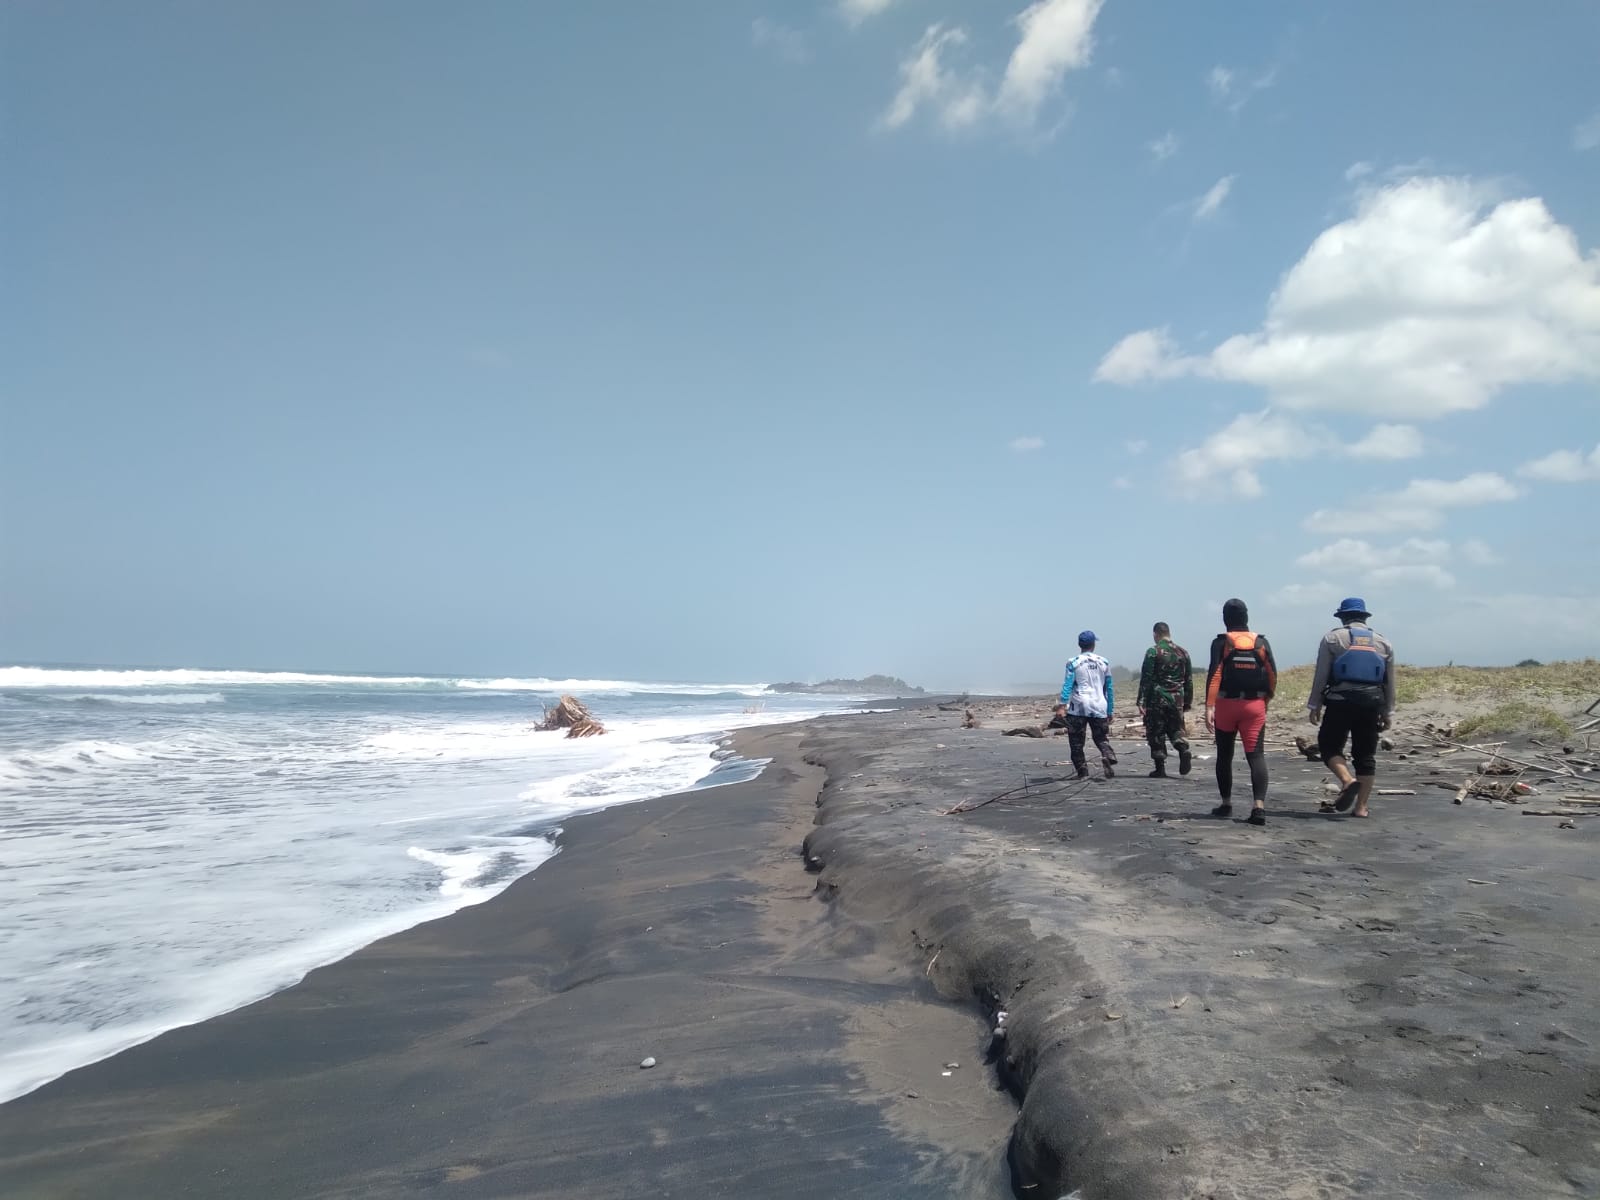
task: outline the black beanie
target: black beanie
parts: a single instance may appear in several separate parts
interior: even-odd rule
[[[1224,602],[1222,613],[1225,627],[1233,627],[1248,628],[1249,620],[1247,607],[1244,601],[1234,598]]]

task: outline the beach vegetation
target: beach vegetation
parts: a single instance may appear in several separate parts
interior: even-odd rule
[[[1600,700],[1600,659],[1588,659],[1540,663],[1530,659],[1510,667],[1475,667],[1455,665],[1421,667],[1401,664],[1396,667],[1396,699],[1402,705],[1431,700],[1477,701],[1521,698],[1553,704],[1557,709],[1570,708],[1574,702]],[[1314,672],[1313,665],[1305,664],[1280,670],[1278,690],[1279,699],[1308,698]],[[1205,670],[1196,671],[1196,694],[1203,694]]]
[[[1491,709],[1465,717],[1456,724],[1455,732],[1458,737],[1480,736],[1486,734],[1502,734],[1543,733],[1558,737],[1569,737],[1573,731],[1571,723],[1553,708],[1524,699],[1516,699],[1501,704]]]

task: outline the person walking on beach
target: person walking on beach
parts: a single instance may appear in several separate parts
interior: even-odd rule
[[[1146,652],[1141,671],[1136,704],[1143,721],[1154,768],[1149,774],[1153,778],[1166,778],[1166,742],[1170,739],[1179,756],[1179,775],[1188,775],[1193,763],[1183,714],[1192,709],[1193,691],[1192,663],[1188,652],[1171,640],[1169,624],[1158,621],[1153,628],[1154,643]]]
[[[1085,750],[1086,731],[1090,733],[1101,756],[1105,777],[1115,777],[1116,754],[1109,740],[1109,720],[1113,710],[1114,692],[1110,663],[1093,651],[1097,641],[1094,631],[1086,630],[1079,634],[1078,642],[1080,653],[1068,663],[1058,707],[1064,706],[1071,757],[1079,779],[1089,775]]]
[[[1363,598],[1351,597],[1343,600],[1335,614],[1342,624],[1325,634],[1319,645],[1308,707],[1310,723],[1319,725],[1318,744],[1322,760],[1342,784],[1339,796],[1331,805],[1324,803],[1323,811],[1351,812],[1352,817],[1369,817],[1369,800],[1375,782],[1376,756],[1381,731],[1389,727],[1395,705],[1394,650],[1389,642],[1366,625],[1371,615]],[[1350,741],[1354,771],[1345,756],[1346,739]]]
[[[1274,657],[1265,636],[1249,631],[1248,610],[1243,600],[1229,599],[1223,606],[1224,631],[1212,643],[1208,672],[1205,715],[1207,729],[1215,733],[1217,751],[1216,774],[1221,802],[1211,813],[1218,818],[1231,816],[1232,772],[1235,740],[1242,740],[1251,778],[1253,805],[1247,823],[1265,825],[1265,803],[1269,781],[1264,742],[1268,706],[1275,694],[1277,675]]]

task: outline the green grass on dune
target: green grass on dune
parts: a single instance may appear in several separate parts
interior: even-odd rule
[[[1397,699],[1403,704],[1435,697],[1447,697],[1467,699],[1515,694],[1570,701],[1600,699],[1600,660],[1590,659],[1526,666],[1485,668],[1456,666],[1434,667],[1399,667],[1397,673]]]
[[[1574,729],[1571,723],[1550,707],[1522,699],[1516,699],[1503,703],[1485,712],[1470,715],[1454,725],[1457,737],[1488,734],[1544,733],[1563,738],[1570,736]]]
[[[1458,666],[1416,667],[1400,664],[1396,671],[1397,700],[1403,705],[1430,699],[1490,699],[1496,697],[1542,698],[1567,705],[1580,700],[1586,702],[1600,698],[1600,659],[1590,659],[1511,667],[1472,667]],[[1281,701],[1304,703],[1308,697],[1314,669],[1308,664],[1280,670],[1278,692]],[[1197,673],[1196,694],[1204,694],[1204,670]]]

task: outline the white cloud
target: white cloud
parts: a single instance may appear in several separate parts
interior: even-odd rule
[[[839,0],[839,10],[844,19],[853,27],[858,26],[864,22],[883,13],[892,6],[895,0]]]
[[[1412,538],[1391,546],[1379,547],[1361,539],[1342,538],[1337,541],[1301,556],[1296,564],[1307,569],[1339,574],[1344,579],[1358,579],[1365,584],[1418,584],[1442,588],[1452,587],[1457,580],[1444,566],[1456,555],[1449,541]]]
[[[1278,69],[1275,65],[1252,79],[1245,79],[1234,69],[1219,65],[1213,67],[1206,77],[1206,84],[1214,100],[1236,114],[1244,108],[1257,92],[1270,88],[1277,81]]]
[[[1218,477],[1230,477],[1234,494],[1246,498],[1256,498],[1265,492],[1256,468],[1273,461],[1299,459],[1322,453],[1363,459],[1397,461],[1422,454],[1422,435],[1412,426],[1378,424],[1363,439],[1349,444],[1324,426],[1305,423],[1269,409],[1242,415],[1194,449],[1182,451],[1176,459],[1179,481],[1194,490]],[[1131,370],[1140,362],[1137,352],[1128,355]]]
[[[1429,540],[1412,538],[1392,546],[1380,548],[1363,539],[1341,538],[1334,542],[1303,555],[1296,561],[1296,565],[1314,570],[1359,573],[1391,566],[1411,564],[1441,564],[1452,557],[1452,544],[1445,540]]]
[[[1272,596],[1275,604],[1332,603],[1353,586],[1454,588],[1458,581],[1448,566],[1456,562],[1479,568],[1496,565],[1500,560],[1486,543],[1474,537],[1457,544],[1441,539],[1410,538],[1382,547],[1362,538],[1343,537],[1298,557],[1295,565],[1323,576],[1341,578],[1342,584],[1291,584]]]
[[[1541,199],[1525,198],[1488,205],[1483,189],[1459,179],[1419,177],[1364,193],[1355,216],[1322,232],[1269,300],[1267,319],[1259,331],[1233,336],[1205,355],[1178,356],[1166,330],[1146,330],[1123,339],[1103,360],[1095,378],[1117,383],[1191,375],[1259,386],[1286,408],[1327,408],[1413,418],[1435,418],[1451,412],[1482,408],[1507,386],[1600,377],[1600,253],[1583,253],[1572,230],[1556,222]]]
[[[1576,150],[1585,151],[1600,148],[1600,110],[1575,126],[1573,137],[1573,145]]]
[[[947,55],[969,41],[964,29],[937,24],[929,27],[900,67],[900,87],[880,121],[888,129],[898,129],[922,111],[931,111],[946,130],[966,129],[989,117],[999,115],[1021,126],[1032,126],[1045,103],[1056,95],[1066,74],[1089,64],[1093,47],[1093,26],[1104,0],[1039,0],[1013,18],[1020,35],[999,84],[991,91],[977,71],[955,71],[946,64]]]
[[[1113,481],[1113,486],[1120,490],[1129,490],[1132,486],[1131,481],[1125,476],[1117,476]]]
[[[1190,490],[1201,490],[1212,487],[1220,480],[1239,498],[1258,498],[1264,491],[1255,469],[1267,461],[1309,457],[1317,450],[1317,439],[1296,422],[1269,410],[1241,414],[1228,425],[1210,436],[1200,446],[1180,452],[1175,461],[1179,483]]]
[[[1042,449],[1046,442],[1039,436],[1022,436],[1012,440],[1009,444],[1011,450],[1018,453],[1024,453],[1036,451]]]
[[[1208,220],[1216,215],[1230,194],[1235,176],[1229,175],[1223,177],[1194,202],[1193,216],[1196,221]]]
[[[1187,361],[1176,353],[1176,346],[1165,329],[1150,329],[1127,335],[1106,355],[1097,368],[1094,379],[1099,382],[1129,384],[1145,380],[1176,377],[1187,372],[1182,364]]]
[[[1396,564],[1371,570],[1363,576],[1364,582],[1381,585],[1418,585],[1444,589],[1454,588],[1456,581],[1455,576],[1438,564]]]
[[[1431,530],[1442,524],[1446,510],[1513,500],[1521,495],[1519,489],[1497,473],[1479,472],[1454,481],[1434,480],[1414,480],[1398,492],[1372,494],[1353,506],[1343,510],[1316,510],[1305,519],[1304,526],[1309,530],[1342,533]]]
[[[1142,455],[1149,447],[1149,442],[1144,439],[1131,439],[1125,442],[1125,447],[1128,453],[1135,456]]]
[[[1416,427],[1408,425],[1382,423],[1375,426],[1365,437],[1346,448],[1346,453],[1357,458],[1384,460],[1399,460],[1417,457],[1423,453],[1423,441],[1421,433]]]
[[[1268,596],[1268,604],[1277,607],[1299,607],[1328,603],[1328,597],[1336,591],[1334,585],[1323,583],[1296,583],[1283,586]]]
[[[759,48],[771,50],[787,61],[796,63],[805,62],[809,57],[809,48],[804,34],[797,30],[763,17],[752,20],[751,31],[752,44]]]
[[[1430,614],[1430,626],[1451,645],[1480,635],[1482,628],[1493,627],[1510,630],[1520,626],[1524,632],[1524,648],[1509,651],[1511,660],[1521,656],[1527,647],[1541,643],[1549,647],[1551,637],[1565,635],[1571,638],[1564,649],[1559,645],[1546,653],[1592,656],[1594,633],[1594,614],[1600,610],[1600,596],[1570,596],[1539,594],[1503,594],[1495,596],[1459,596],[1455,598],[1455,607]],[[1528,620],[1536,613],[1538,622]],[[1526,640],[1531,632],[1536,640]]]
[[[1348,182],[1354,182],[1372,174],[1374,168],[1372,163],[1364,161],[1358,161],[1347,168],[1344,174],[1344,179]]]
[[[1559,450],[1541,458],[1524,464],[1519,469],[1519,475],[1544,481],[1570,483],[1600,480],[1600,443],[1594,448],[1588,455],[1572,450]]]
[[[882,124],[888,129],[897,129],[908,123],[921,108],[932,108],[947,130],[970,126],[981,114],[984,102],[981,90],[974,84],[960,80],[945,67],[943,57],[948,50],[965,44],[968,38],[963,30],[936,24],[926,30],[912,53],[900,66],[901,85],[882,118]]]
[[[1147,149],[1156,163],[1166,162],[1177,153],[1179,146],[1179,140],[1173,132],[1169,131],[1162,136],[1148,143]]]
[[[1043,103],[1054,94],[1066,72],[1088,65],[1093,47],[1093,27],[1104,0],[1038,0],[1014,19],[1022,35],[1010,59],[995,102],[999,109],[1018,113],[1030,121]]]

